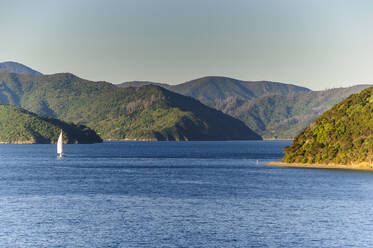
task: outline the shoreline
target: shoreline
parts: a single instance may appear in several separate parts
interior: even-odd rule
[[[300,163],[296,163],[276,162],[270,162],[263,165],[268,166],[288,167],[297,168],[303,168],[324,169],[328,169],[347,170],[368,171],[373,171],[373,164],[372,164],[365,162],[360,163],[356,164],[347,165],[339,164],[310,164],[304,163],[306,164]]]
[[[234,142],[243,141],[241,142],[250,141],[289,141],[292,139],[273,139],[253,140],[166,140],[146,139],[132,139],[126,138],[128,139],[104,139],[100,142],[88,143],[89,144],[99,143],[106,142],[122,142],[129,141],[150,142]],[[57,144],[55,143],[40,143],[33,141],[20,141],[6,142],[0,141],[0,144]],[[82,144],[88,144],[86,143],[79,143]],[[71,144],[73,143],[68,143]]]
[[[266,139],[260,140],[165,140],[147,139],[104,139],[103,142],[121,142],[130,141],[151,142],[236,142],[255,141],[283,141],[281,140],[264,140]]]

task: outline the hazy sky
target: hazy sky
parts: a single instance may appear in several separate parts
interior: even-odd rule
[[[148,80],[174,84],[209,75],[227,76],[245,80],[270,80],[298,84],[314,89],[320,89],[373,82],[373,1],[369,0],[252,0],[60,0],[0,0],[0,61],[18,61],[44,73],[71,72],[86,79],[97,80],[104,80],[114,83],[133,80]]]

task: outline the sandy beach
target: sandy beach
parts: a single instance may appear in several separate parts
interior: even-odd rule
[[[284,167],[305,168],[311,168],[326,169],[330,169],[351,170],[372,171],[373,171],[373,164],[372,164],[365,162],[360,163],[356,164],[347,165],[337,164],[310,164],[296,163],[276,162],[271,162],[264,165],[269,166],[277,166]]]

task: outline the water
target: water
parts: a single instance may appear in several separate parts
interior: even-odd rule
[[[281,160],[283,147],[291,143],[287,141],[253,141],[247,142],[114,142],[90,145],[65,145],[64,150],[68,156],[61,160],[55,159],[55,145],[0,145],[0,247],[287,247],[373,247],[373,174],[367,172],[271,167],[262,166],[265,162]]]

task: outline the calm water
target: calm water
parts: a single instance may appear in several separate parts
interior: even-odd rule
[[[263,141],[257,142],[114,142],[91,145],[64,145],[68,156],[61,160],[55,159],[55,145],[0,145],[0,247],[287,247],[373,247],[373,173],[329,170],[265,167],[262,163],[281,160],[283,147],[291,143],[287,141]]]

